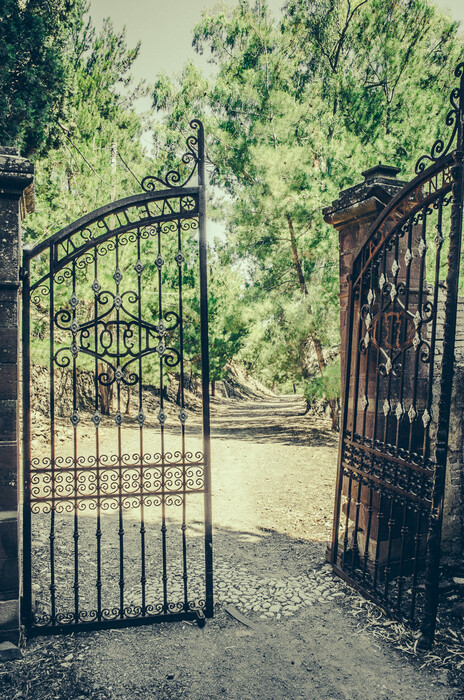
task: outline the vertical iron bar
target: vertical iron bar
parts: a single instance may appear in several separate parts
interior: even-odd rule
[[[162,574],[163,596],[163,611],[166,615],[168,611],[167,583],[168,579],[167,572],[167,536],[166,513],[166,472],[165,439],[165,433],[164,420],[160,420],[161,440],[161,489],[162,523],[161,529],[162,537]],[[162,271],[162,266],[158,265],[158,324],[163,322]],[[160,384],[160,413],[164,414],[164,392],[163,369],[163,356],[160,352],[159,362]],[[161,225],[158,225],[157,233],[158,243],[158,258],[162,260],[161,253]]]
[[[101,541],[102,537],[101,522],[101,471],[99,441],[99,424],[97,419],[95,425],[96,470],[97,490],[97,526],[95,535],[97,548],[97,576],[96,580],[97,598],[97,618],[100,622],[102,618],[102,588],[101,565]],[[94,264],[95,284],[96,286],[94,290],[94,332],[95,354],[94,374],[95,394],[95,416],[98,416],[99,402],[99,382],[98,359],[98,276],[98,250],[95,246]]]
[[[186,451],[185,428],[185,422],[181,421],[182,458],[182,488],[183,492],[182,499],[182,523],[181,527],[182,539],[182,563],[183,567],[182,580],[183,580],[184,610],[188,612],[188,584],[187,561],[186,526],[186,502],[187,498],[186,477]],[[180,393],[181,411],[185,410],[184,381],[184,346],[183,325],[182,268],[182,260],[179,256],[178,271],[178,297],[179,319],[179,337],[180,359]],[[182,227],[180,218],[177,223],[178,250],[181,255],[182,247],[182,237],[181,235]]]
[[[351,506],[352,498],[352,489],[353,475],[350,470],[348,477],[349,481],[348,486],[348,490],[346,504],[346,508],[345,527],[343,543],[343,551],[341,559],[341,567],[344,568],[349,541],[349,518]]]
[[[430,414],[432,410],[433,379],[434,377],[434,365],[438,311],[439,299],[438,299],[440,276],[440,271],[441,249],[443,241],[442,230],[443,196],[438,199],[439,210],[438,211],[438,218],[436,240],[436,248],[435,265],[434,282],[433,315],[432,328],[430,342],[430,362],[426,406]],[[425,467],[425,461],[429,455],[429,432],[424,430],[423,454]]]
[[[361,274],[359,282],[359,317],[355,343],[355,364],[354,377],[353,400],[352,418],[351,439],[353,443],[355,441],[357,422],[359,392],[360,374],[360,342],[362,331],[362,300],[364,280],[363,274]],[[348,496],[346,504],[346,513],[345,530],[342,563],[344,567],[349,541],[349,528],[350,514],[353,497],[352,498],[353,480],[354,473],[350,470],[349,477]],[[351,569],[354,570],[354,559],[357,553],[357,542],[355,546],[353,539],[353,544],[351,552],[352,559],[351,564]],[[353,538],[355,537],[355,531],[353,531]]]
[[[414,532],[414,559],[412,580],[411,587],[411,601],[409,618],[412,622],[415,617],[415,611],[417,595],[417,582],[419,571],[418,562],[420,550],[420,544],[421,538],[420,531],[422,527],[422,503],[417,503],[417,515]],[[424,480],[422,480],[421,496],[422,498],[424,487]]]
[[[50,298],[49,318],[50,332],[50,350],[49,354],[50,380],[50,420],[51,440],[50,444],[51,462],[51,499],[50,532],[49,536],[50,546],[50,575],[51,619],[52,625],[56,625],[56,605],[55,594],[56,590],[55,579],[55,551],[54,547],[55,533],[55,465],[55,424],[54,359],[54,264],[55,246],[51,245],[49,251]]]
[[[374,418],[372,430],[372,446],[374,450],[378,448],[377,442],[378,416],[379,412],[378,407],[380,379],[379,365],[380,361],[380,342],[376,354],[376,373],[374,402]],[[373,500],[373,490],[374,486],[371,481],[369,488],[368,524],[366,538],[365,549],[363,559],[363,572],[362,577],[364,582],[366,576],[368,560],[369,560],[369,543],[372,526],[372,518],[374,513]],[[379,529],[377,535],[376,549],[374,556],[374,569],[376,577],[376,562],[378,558],[379,539],[378,541]],[[379,291],[379,312],[383,312],[383,290]],[[381,316],[379,322],[379,338],[382,338],[382,331],[383,321]],[[386,255],[384,249],[383,256],[383,272],[385,275],[386,265]],[[374,454],[371,454],[370,463],[371,470],[374,470]],[[379,508],[382,508],[382,492],[380,492],[379,501]],[[379,513],[377,513],[377,520],[378,528],[380,528],[381,521],[379,518]],[[379,279],[377,273],[376,278],[376,288],[378,285]],[[372,259],[372,266],[376,262]]]
[[[423,291],[425,269],[425,251],[421,259],[420,266],[419,283],[417,307],[419,314],[422,307]],[[420,346],[418,346],[415,352],[413,387],[413,405],[416,406],[417,396],[417,387],[419,375]],[[426,244],[426,215],[427,208],[422,209],[423,216],[423,220],[421,232],[421,240]],[[412,438],[413,440],[413,421],[410,426],[408,448],[408,452],[411,452],[413,445]]]
[[[379,487],[379,503],[377,513],[377,535],[375,552],[373,586],[374,592],[377,587],[378,576],[379,572],[381,536],[382,526],[384,515],[384,487]],[[381,450],[385,453],[386,443],[386,437],[388,426],[388,422],[390,411],[383,417],[385,418],[383,438],[381,442]],[[387,250],[384,244],[383,253],[383,274],[386,282],[387,258]],[[382,313],[388,307],[389,302],[384,306],[383,286],[381,292],[381,302],[380,306]],[[385,471],[385,459],[382,459],[382,473],[381,477],[383,482]],[[380,373],[377,367],[377,385],[376,390],[378,392],[380,381]],[[381,317],[380,322],[380,330],[379,338],[382,338],[383,319]],[[376,394],[376,424],[377,422],[377,409],[378,393]],[[389,386],[387,392],[387,398],[389,403]],[[378,358],[380,358],[380,348],[379,350]]]
[[[206,185],[204,135],[203,125],[199,121],[198,126],[198,172],[199,194],[199,255],[200,279],[201,348],[202,384],[204,467],[205,472],[204,479],[205,545],[205,566],[206,596],[205,615],[209,617],[213,616],[213,565],[212,540],[211,470],[210,424],[209,377],[209,348],[208,315],[207,266],[206,211]]]
[[[31,537],[31,505],[30,500],[31,476],[30,472],[31,462],[31,424],[30,401],[30,384],[31,380],[30,365],[30,258],[24,250],[23,259],[22,300],[22,383],[23,411],[23,482],[24,486],[23,503],[23,616],[24,623],[27,628],[32,627],[32,598],[31,551],[32,546]]]
[[[404,568],[406,537],[408,533],[409,529],[407,525],[408,500],[404,497],[401,524],[401,544],[399,568],[397,580],[398,584],[397,597],[396,605],[398,615],[401,611],[401,604],[403,588],[405,578],[403,574]],[[403,409],[403,414],[401,418],[409,419],[404,404],[404,385],[406,374],[406,366],[408,358],[408,348],[402,349],[401,370],[400,395],[400,403]],[[404,311],[408,314],[409,308],[411,265],[411,260],[406,266]],[[410,217],[405,227],[407,226],[407,250],[411,251],[412,239],[412,217]],[[408,322],[405,322],[402,327],[401,340],[403,346],[407,337],[407,330]],[[397,453],[400,446],[400,421],[398,421],[395,447]],[[409,486],[411,470],[407,469],[407,481],[406,488],[410,487]]]
[[[343,470],[344,444],[346,436],[349,405],[350,382],[351,370],[352,342],[352,338],[354,323],[354,308],[355,302],[354,297],[352,276],[348,280],[348,301],[347,305],[348,321],[345,339],[344,372],[344,384],[342,398],[342,419],[340,429],[340,434],[336,483],[336,493],[334,509],[331,553],[330,554],[330,560],[333,567],[337,564],[339,528],[343,480],[344,475]]]
[[[354,384],[353,395],[353,422],[351,432],[351,440],[354,441],[355,439],[357,424],[358,402],[360,371],[360,356],[359,345],[361,336],[362,324],[362,299],[364,279],[362,273],[359,279],[359,319],[357,332],[357,336],[355,342],[355,350],[356,354],[355,359]]]
[[[74,582],[73,586],[74,592],[74,615],[76,624],[79,620],[79,551],[78,547],[79,535],[78,512],[78,484],[77,461],[77,426],[76,421],[73,421],[73,444],[74,488],[74,530],[73,534],[74,544]],[[73,385],[73,415],[77,410],[77,397],[76,392],[77,376],[76,353],[73,353],[72,379]],[[76,295],[76,264],[74,259],[72,266],[72,287],[73,295]],[[76,308],[73,304],[72,317],[72,321],[76,323]],[[73,332],[72,337],[73,344],[77,344],[77,340],[76,333]]]
[[[369,388],[369,382],[371,351],[372,342],[369,342],[364,352],[365,364],[364,389],[365,401],[362,425],[361,444],[365,445],[366,439],[366,425],[368,413],[368,408],[370,404],[368,396]],[[353,554],[351,564],[351,572],[354,573],[355,563],[359,556],[358,535],[363,479],[362,475],[359,475],[355,506],[355,520],[353,538]],[[369,290],[373,291],[374,265],[372,260],[369,276]],[[364,459],[372,459],[362,450],[360,467],[362,472],[365,472]],[[365,562],[365,555],[368,548],[368,540],[366,539],[363,559]],[[370,305],[368,301],[368,312],[371,316],[371,306],[375,303],[373,299]],[[366,324],[366,336],[370,330]],[[363,308],[361,302],[359,307]],[[359,353],[361,348],[358,348]],[[364,339],[360,341],[363,343]]]
[[[422,512],[421,505],[419,503],[415,528],[414,541],[414,554],[410,619],[414,620],[417,592],[417,583],[419,568],[420,549],[422,521]],[[413,384],[413,394],[412,403],[418,413],[410,424],[408,443],[408,452],[411,453],[413,446],[413,428],[415,420],[419,418],[419,412],[416,407],[418,386],[420,350],[420,346],[415,350]],[[417,306],[417,311],[422,308],[423,289],[425,272],[425,250],[424,255],[421,257],[419,279],[419,284]],[[423,211],[423,221],[421,231],[421,238],[426,244],[426,207]],[[424,445],[426,430],[424,429]]]
[[[122,449],[121,420],[121,380],[116,380],[117,390],[117,433],[119,476],[118,489],[119,487],[119,528],[118,532],[119,538],[119,577],[120,599],[120,608],[119,615],[122,620],[124,617],[124,534],[123,509],[123,490],[124,486],[123,477]],[[116,305],[116,369],[119,370],[120,366],[120,306]],[[116,270],[119,271],[119,236],[116,234],[115,245]],[[120,281],[118,275],[115,280],[116,282],[116,294],[120,295]]]
[[[388,532],[387,559],[384,571],[384,600],[388,601],[389,578],[391,571],[392,541],[393,532],[396,522],[395,523],[394,511],[395,501],[392,494],[390,506],[390,510],[388,522]],[[393,285],[397,293],[394,296],[392,300],[392,313],[398,306],[398,273],[400,268],[396,266],[393,280]],[[399,231],[398,229],[395,236],[394,261],[399,265],[398,261],[399,253]],[[399,430],[399,426],[402,415],[396,416],[397,422],[396,428],[395,451],[397,454]],[[398,468],[398,464],[395,462],[393,485],[396,485]],[[394,334],[393,324],[391,324],[390,345],[393,345],[393,332]],[[402,394],[400,390],[399,402],[402,408]],[[390,397],[390,381],[389,383],[389,399]],[[393,351],[392,349],[391,356],[393,361]],[[395,371],[393,366],[391,374]]]
[[[401,373],[400,396],[400,402],[404,409],[403,403],[404,395],[404,384],[406,372],[405,370],[407,359],[407,355],[408,349],[402,349],[402,356],[401,365],[402,369]],[[405,311],[409,312],[410,286],[410,281],[412,260],[407,266],[406,272],[405,285],[406,291],[404,307]],[[412,216],[408,222],[407,226],[408,230],[408,238],[407,249],[411,251],[412,243]],[[401,343],[404,344],[407,336],[407,325],[406,321],[403,325]],[[398,425],[396,441],[396,450],[398,450],[399,444],[399,421]]]
[[[404,497],[403,502],[401,532],[401,545],[399,571],[397,579],[398,583],[397,602],[397,613],[401,614],[401,605],[403,589],[405,578],[403,574],[404,570],[404,566],[406,539],[409,529],[407,525],[408,500]],[[408,419],[406,408],[403,403],[404,399],[404,385],[406,374],[406,366],[408,358],[408,348],[402,349],[400,396],[400,401],[403,408],[405,418]],[[405,282],[406,292],[404,307],[407,313],[409,309],[411,265],[411,260],[407,266]],[[411,216],[407,224],[407,250],[411,250],[412,242],[412,225],[413,219]],[[401,343],[404,344],[407,337],[407,322],[404,322]],[[398,422],[396,442],[396,448],[397,452],[400,445],[399,422]],[[409,488],[411,471],[408,467],[406,488]]]
[[[369,544],[371,528],[372,524],[373,506],[373,488],[372,481],[369,487],[369,505],[367,510],[368,514],[368,520],[366,532],[366,539],[364,552],[363,557],[362,580],[364,581],[366,576],[368,557],[369,559]]]
[[[377,440],[378,420],[378,416],[379,412],[378,407],[379,397],[380,377],[379,366],[381,357],[380,348],[380,342],[377,350],[376,367],[376,372],[377,376],[376,378],[375,401],[375,411],[373,433],[373,447],[376,448],[376,443],[381,442]],[[379,313],[383,315],[384,309],[384,303],[383,286],[381,290],[379,285],[380,292],[379,293]],[[384,247],[382,258],[383,258],[383,271],[384,277],[386,270],[386,251]],[[379,326],[379,338],[382,338],[383,320],[382,315],[380,315]],[[377,283],[379,283],[379,279],[377,279]]]
[[[143,421],[140,421],[139,436],[140,462],[140,526],[141,568],[141,577],[140,579],[142,591],[142,616],[146,616],[146,572],[145,549],[145,539],[146,531],[145,524],[144,481],[145,477],[144,464]],[[138,400],[139,406],[139,415],[143,410],[142,375],[143,370],[142,355],[142,290],[141,277],[143,270],[142,268],[137,272],[138,280],[138,344],[139,394]],[[137,230],[137,264],[141,263],[141,249],[140,238],[141,232],[139,227]]]

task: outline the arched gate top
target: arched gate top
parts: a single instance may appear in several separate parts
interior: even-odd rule
[[[186,141],[187,149],[181,160],[184,165],[193,164],[190,172],[183,180],[178,170],[170,170],[164,177],[148,176],[143,179],[141,185],[144,192],[109,203],[85,215],[36,245],[24,248],[23,253],[25,262],[32,260],[47,250],[51,250],[53,257],[53,271],[56,272],[91,249],[99,246],[114,237],[155,226],[168,227],[170,222],[177,221],[186,222],[190,220],[189,224],[182,224],[194,228],[200,212],[201,202],[200,192],[204,186],[204,132],[202,123],[196,119],[191,121],[190,126],[198,133],[188,136]],[[43,283],[50,275],[48,271],[44,276],[31,284],[31,291]],[[187,187],[196,173],[197,185]],[[159,185],[163,189],[156,189]]]

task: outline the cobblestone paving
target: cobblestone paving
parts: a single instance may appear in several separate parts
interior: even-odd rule
[[[233,567],[219,561],[215,566],[214,579],[214,598],[217,605],[233,604],[241,613],[256,613],[261,619],[272,618],[280,619],[284,616],[290,616],[296,613],[303,607],[326,603],[344,595],[343,589],[344,584],[333,576],[330,565],[326,564],[316,571],[312,571],[308,575],[290,576],[279,578],[271,575],[264,577],[252,573],[245,567]],[[180,580],[170,585],[170,600],[182,600],[182,589]],[[147,598],[157,600],[162,598],[161,588],[159,584],[147,586]],[[202,575],[192,570],[191,575],[197,583],[202,579]]]
[[[237,568],[232,570],[222,565],[217,566],[216,573],[216,601],[223,604],[232,603],[242,612],[250,612],[259,613],[259,617],[266,618],[290,616],[298,612],[302,606],[309,606],[324,603],[344,595],[341,582],[334,581],[330,565],[326,564],[318,571],[312,572],[308,575],[290,576],[283,578],[275,578],[271,576],[264,578],[251,574],[245,569]]]

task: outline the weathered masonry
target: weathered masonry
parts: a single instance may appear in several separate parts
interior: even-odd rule
[[[342,381],[343,409],[331,559],[335,571],[396,616],[421,622],[423,646],[429,646],[433,639],[438,601],[439,562],[442,554],[460,560],[464,552],[463,463],[464,441],[462,428],[464,364],[462,349],[464,334],[464,303],[459,299],[463,201],[464,99],[464,63],[454,71],[461,85],[452,91],[446,123],[453,128],[447,144],[440,139],[416,164],[416,177],[410,182],[397,181],[398,169],[380,164],[364,172],[364,182],[340,193],[340,198],[324,211],[325,220],[338,229],[340,248],[340,317],[342,346]]]
[[[19,637],[20,616],[19,519],[19,496],[20,492],[19,459],[20,429],[19,420],[19,302],[21,246],[21,219],[33,210],[33,165],[27,160],[20,157],[15,148],[0,148],[0,155],[0,641],[10,641],[17,645]]]

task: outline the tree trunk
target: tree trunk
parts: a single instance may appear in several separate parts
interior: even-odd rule
[[[292,251],[292,255],[301,291],[306,297],[308,292],[296,245],[296,241],[293,223],[289,214],[287,212],[286,216],[290,233],[290,239]],[[323,377],[326,364],[323,354],[322,345],[314,331],[310,333],[310,338],[313,344],[316,354],[319,370]],[[339,399],[331,399],[329,402],[333,430],[339,430]],[[305,415],[309,411],[310,405],[307,401],[306,411],[301,415]]]
[[[215,380],[212,380],[211,383],[211,396],[214,397],[215,397]]]
[[[292,220],[287,212],[286,216],[290,233],[290,239],[292,251],[292,256],[299,282],[300,288],[303,294],[307,296],[308,292],[296,245],[295,233]],[[310,336],[316,352],[319,368],[322,375],[326,364],[323,355],[321,343],[313,331]]]
[[[112,407],[113,391],[113,384],[103,384],[99,381],[98,389],[100,401],[100,407],[102,415],[110,415]],[[113,377],[113,370],[105,363],[99,361],[97,366],[99,375],[103,374],[107,374],[107,380],[110,381]]]
[[[316,353],[318,364],[321,374],[323,374],[326,364],[325,360],[323,355],[322,346],[319,340],[315,334],[312,332],[310,336]]]
[[[300,287],[304,295],[308,295],[306,284],[297,249],[293,223],[291,219],[289,214],[287,212],[286,216],[289,228],[290,234],[290,239],[292,251],[292,256],[295,267],[297,274]]]
[[[331,429],[339,433],[340,426],[339,428],[340,412],[340,402],[338,398],[329,400],[329,404],[332,424]]]

